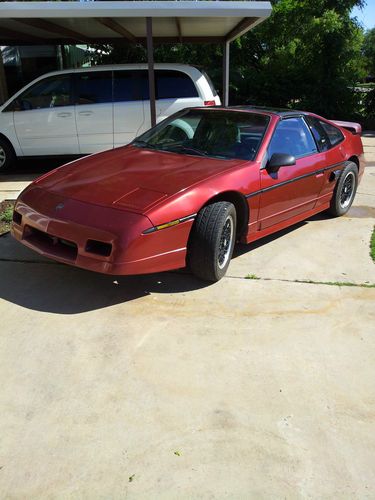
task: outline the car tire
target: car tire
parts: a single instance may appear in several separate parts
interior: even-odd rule
[[[233,204],[229,202],[216,202],[203,208],[198,214],[193,227],[189,241],[188,254],[188,264],[193,274],[205,281],[215,282],[221,279],[225,275],[231,259],[236,238],[236,210]]]
[[[0,138],[0,174],[5,172],[14,164],[16,157],[16,156],[12,147],[6,140],[1,137]]]
[[[336,217],[344,215],[350,208],[353,202],[356,192],[358,184],[358,169],[356,164],[352,162],[346,162],[345,166],[340,175],[335,187],[332,199],[328,211],[332,216]]]

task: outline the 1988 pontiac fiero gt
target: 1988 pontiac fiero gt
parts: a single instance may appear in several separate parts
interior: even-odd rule
[[[42,254],[62,262],[98,272],[114,274],[141,274],[181,268],[188,264],[194,273],[204,280],[217,281],[225,274],[231,258],[235,241],[251,242],[327,209],[334,216],[345,214],[351,205],[364,168],[362,161],[363,151],[358,124],[328,121],[316,115],[298,111],[269,110],[252,107],[232,108],[193,108],[177,113],[133,141],[130,145],[84,158],[63,166],[35,180],[19,197],[15,207],[12,229],[13,236],[27,246]]]

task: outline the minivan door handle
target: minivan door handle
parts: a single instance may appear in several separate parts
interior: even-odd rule
[[[73,114],[70,112],[61,112],[56,114],[58,115],[56,116],[64,118],[67,117],[71,116]]]
[[[85,110],[87,111],[79,111],[78,114],[84,116],[89,116],[93,114],[93,111],[89,110]]]

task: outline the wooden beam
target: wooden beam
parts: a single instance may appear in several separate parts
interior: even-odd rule
[[[150,105],[151,125],[152,127],[156,125],[156,108],[155,85],[154,58],[153,53],[153,33],[152,18],[147,16],[146,20],[147,42],[148,73],[149,81],[149,91]]]
[[[175,18],[177,30],[179,42],[182,43],[182,33],[181,22],[179,18],[177,17]]]
[[[228,107],[229,103],[229,74],[230,52],[230,43],[229,41],[225,41],[223,45],[223,105]]]
[[[1,41],[5,41],[7,43],[2,43],[2,45],[20,45],[20,41],[25,42],[29,41],[35,44],[44,44],[43,39],[26,33],[11,29],[2,27],[0,29],[0,35],[4,35],[6,38],[1,38]],[[7,40],[8,36],[10,40]]]
[[[226,39],[228,42],[232,41],[243,34],[245,32],[258,21],[258,18],[254,17],[246,17],[239,23],[227,34]]]
[[[59,25],[51,21],[48,21],[44,19],[21,19],[15,18],[14,21],[24,24],[24,25],[39,29],[51,33],[61,35],[69,39],[72,39],[77,42],[81,42],[85,43],[89,42],[91,43],[94,41],[82,34],[70,29]]]
[[[12,37],[4,38],[9,35],[9,29],[7,33],[1,26],[0,31],[0,45],[15,46],[20,45],[20,41],[22,41],[22,45],[32,46],[33,45],[70,45],[76,42],[70,38],[65,37],[47,38],[41,38],[29,35],[16,31],[12,31]],[[222,44],[226,39],[222,37],[183,37],[183,43],[204,44]],[[97,38],[90,39],[89,43],[95,45],[108,44],[116,46],[132,43],[123,38],[117,37],[99,37]],[[164,44],[175,44],[180,43],[179,39],[176,35],[175,37],[153,37],[153,45]],[[137,37],[135,42],[146,46],[147,38]]]
[[[130,42],[137,43],[137,41],[136,37],[125,28],[116,21],[110,18],[96,18],[96,21],[105,26],[114,32],[118,33],[119,34]]]
[[[8,90],[3,63],[2,52],[0,48],[0,105],[8,99]]]
[[[183,42],[186,43],[208,44],[209,43],[216,44],[225,42],[225,37],[211,36],[206,37],[202,36],[194,37],[189,37],[183,36]],[[154,45],[159,44],[167,44],[171,43],[172,44],[179,43],[178,37],[153,37]],[[143,38],[138,38],[138,43],[145,43],[147,39]]]

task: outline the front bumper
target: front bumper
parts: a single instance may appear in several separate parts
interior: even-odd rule
[[[15,215],[11,230],[12,236],[26,246],[42,255],[60,262],[96,272],[115,275],[146,274],[185,267],[187,241],[193,221],[188,221],[167,229],[147,234],[141,234],[152,225],[151,221],[145,216],[112,208],[93,205],[70,199],[63,199],[58,195],[32,186],[19,196],[15,208]]]

